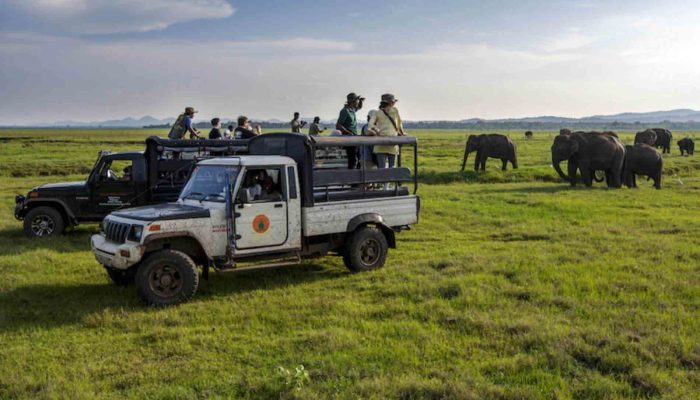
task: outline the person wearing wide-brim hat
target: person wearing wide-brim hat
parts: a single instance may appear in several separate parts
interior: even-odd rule
[[[401,136],[405,135],[400,115],[398,110],[395,106],[398,101],[393,94],[383,94],[381,98],[379,109],[370,119],[368,126],[376,130],[378,136]],[[395,165],[396,157],[399,151],[398,146],[386,145],[377,145],[372,149],[376,156],[378,168],[393,168]]]
[[[340,111],[338,119],[336,123],[336,129],[344,135],[356,136],[358,134],[357,129],[356,111],[362,108],[364,98],[351,91],[346,97],[346,102],[344,108]],[[356,169],[358,166],[357,147],[346,147],[348,162],[348,169]]]

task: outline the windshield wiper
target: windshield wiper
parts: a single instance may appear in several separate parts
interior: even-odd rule
[[[207,198],[212,197],[225,198],[225,196],[220,193],[211,193],[204,196],[201,198],[199,199],[200,203],[207,199]]]
[[[203,194],[199,192],[191,192],[181,198],[183,199],[181,200],[185,200],[189,197],[194,195],[199,196],[203,196]]]

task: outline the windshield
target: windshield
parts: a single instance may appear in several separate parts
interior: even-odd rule
[[[185,200],[193,200],[219,202],[225,202],[226,198],[226,175],[231,183],[235,182],[239,169],[238,167],[220,166],[197,166],[194,170],[188,182],[180,194],[180,199]]]

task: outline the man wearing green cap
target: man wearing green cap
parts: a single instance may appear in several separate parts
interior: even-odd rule
[[[336,129],[340,131],[343,135],[353,136],[357,136],[357,130],[356,111],[362,108],[364,98],[351,91],[346,97],[346,103],[344,107],[340,112],[336,124]],[[346,147],[348,162],[348,169],[354,169],[358,168],[357,147]]]

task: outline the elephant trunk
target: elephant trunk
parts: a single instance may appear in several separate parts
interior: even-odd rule
[[[567,182],[571,183],[571,182],[568,176],[564,174],[560,166],[561,160],[556,160],[554,157],[552,160],[552,164],[554,168],[560,177]]]

